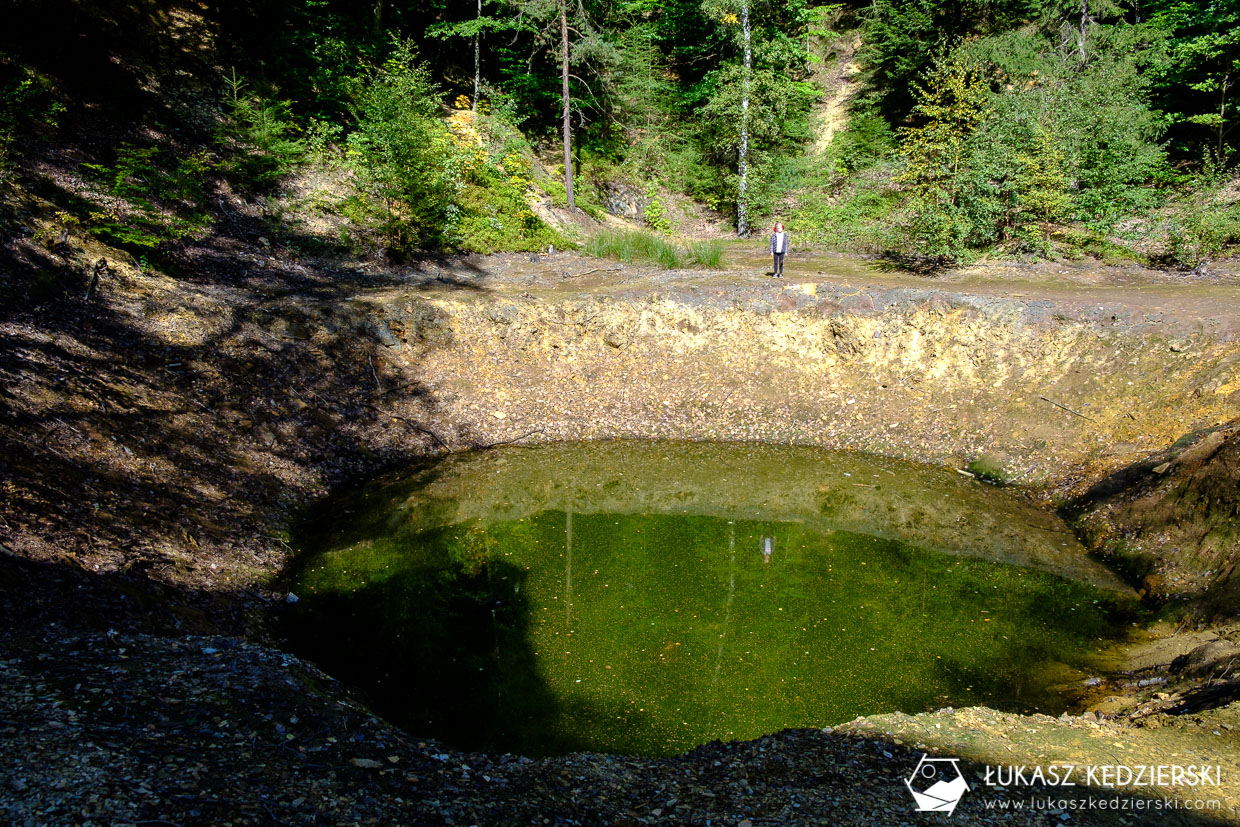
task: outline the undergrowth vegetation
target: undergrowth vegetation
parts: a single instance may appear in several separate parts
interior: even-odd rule
[[[79,219],[91,234],[122,246],[149,248],[158,246],[161,242],[199,236],[210,226],[210,219],[203,207],[206,195],[206,176],[212,165],[208,155],[201,151],[179,157],[160,146],[141,147],[125,143],[118,148],[114,165],[87,164],[83,167],[96,179],[106,194],[125,206],[118,209],[103,206],[89,210]]]
[[[893,253],[931,263],[949,264],[987,254],[1045,257],[1093,255],[1108,259],[1134,259],[1188,268],[1225,254],[1238,238],[1236,197],[1224,186],[1234,149],[1228,142],[1235,115],[1228,115],[1228,73],[1240,65],[1240,40],[1234,36],[1240,5],[1229,2],[1194,11],[1187,4],[1159,3],[1144,23],[1117,4],[1099,3],[1075,21],[1051,2],[1034,16],[1003,3],[969,18],[950,17],[943,3],[875,0],[861,15],[864,72],[848,126],[825,151],[801,163],[787,199],[800,236],[838,248]],[[1202,93],[1211,90],[1217,95],[1212,115]],[[1187,94],[1171,94],[1179,83]]]
[[[109,65],[163,65],[168,78],[191,76],[207,126],[183,115],[191,109],[169,91],[131,90],[114,136],[84,154],[91,195],[55,204],[82,230],[139,252],[202,236],[227,215],[226,195],[261,204],[267,234],[304,250],[336,247],[399,259],[425,250],[524,251],[571,247],[581,239],[570,206],[597,220],[613,212],[650,231],[649,240],[592,242],[649,261],[710,261],[711,252],[659,247],[658,237],[677,238],[698,221],[689,199],[743,230],[783,219],[800,242],[946,265],[984,255],[1130,257],[1189,269],[1228,254],[1240,236],[1234,187],[1228,186],[1240,133],[1234,100],[1240,63],[1240,0],[1203,4],[1153,0],[1139,9],[1111,0],[999,0],[962,10],[947,0],[868,0],[850,5],[796,0],[654,0],[615,4],[588,0],[566,9],[566,42],[561,42],[557,3],[486,0],[479,7],[430,2],[368,8],[311,0],[257,7],[222,0],[218,20],[228,48],[203,44],[212,61],[180,64],[149,43],[114,44]],[[38,49],[10,37],[0,40],[0,171],[75,116],[73,89],[94,89],[93,111],[104,111],[121,93],[89,75],[107,67],[82,65],[74,87]],[[815,63],[835,60],[856,70],[846,122],[828,146],[811,150],[814,108],[840,75],[815,71]],[[850,32],[859,32],[859,52],[834,52]],[[571,149],[565,170],[564,124]]]

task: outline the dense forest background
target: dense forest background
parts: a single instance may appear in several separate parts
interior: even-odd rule
[[[700,204],[740,231],[782,218],[798,239],[842,250],[892,253],[927,262],[954,262],[984,253],[1045,256],[1085,252],[1196,267],[1240,240],[1240,210],[1232,172],[1239,139],[1235,101],[1240,81],[1240,0],[894,0],[825,4],[799,0],[489,0],[351,3],[334,0],[243,0],[196,5],[19,0],[0,46],[0,165],[30,171],[47,148],[74,142],[90,189],[64,200],[60,221],[140,252],[208,231],[220,189],[269,199],[272,230],[308,247],[327,245],[405,255],[425,249],[530,250],[581,243],[590,232],[562,219],[570,205],[597,219],[617,213],[659,235],[691,232],[679,203]],[[566,100],[572,141],[568,177],[562,150]],[[292,232],[313,224],[328,233]]]

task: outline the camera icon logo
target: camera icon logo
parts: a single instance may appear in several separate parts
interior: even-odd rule
[[[958,758],[932,758],[924,754],[905,782],[906,786],[914,797],[917,811],[932,812],[941,812],[951,815],[965,792],[970,789],[959,767]]]

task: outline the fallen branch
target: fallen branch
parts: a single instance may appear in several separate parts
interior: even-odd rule
[[[1040,399],[1047,402],[1072,414],[1090,421],[1094,421],[1091,417],[1067,407],[1044,396],[1039,396]]]
[[[441,447],[445,449],[449,447],[436,433],[431,430],[412,422],[408,420],[403,420],[416,430],[429,436]]]
[[[576,278],[596,272],[601,271],[612,272],[622,270],[621,264],[614,267],[598,267],[575,274],[563,274],[562,279]]]
[[[418,385],[418,380],[411,380],[411,381],[399,384],[387,389],[379,391],[371,395],[371,398],[378,398],[394,392]]]
[[[484,444],[474,445],[479,449],[487,449],[508,444],[512,444],[535,434],[542,433],[542,428],[536,428],[520,436],[510,439]]]
[[[377,389],[382,390],[382,386],[380,382],[374,367],[372,357],[370,353],[367,354],[368,361]]]
[[[433,431],[397,414],[391,413],[390,411],[382,410],[376,406],[362,401],[362,406],[372,411],[378,415],[386,416],[390,418],[404,423],[416,430],[431,437],[441,447],[447,449],[448,444]]]

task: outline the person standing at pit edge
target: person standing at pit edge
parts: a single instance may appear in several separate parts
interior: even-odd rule
[[[785,256],[789,248],[789,239],[782,223],[775,223],[770,240],[770,251],[773,256],[773,278],[783,278],[783,265]]]

